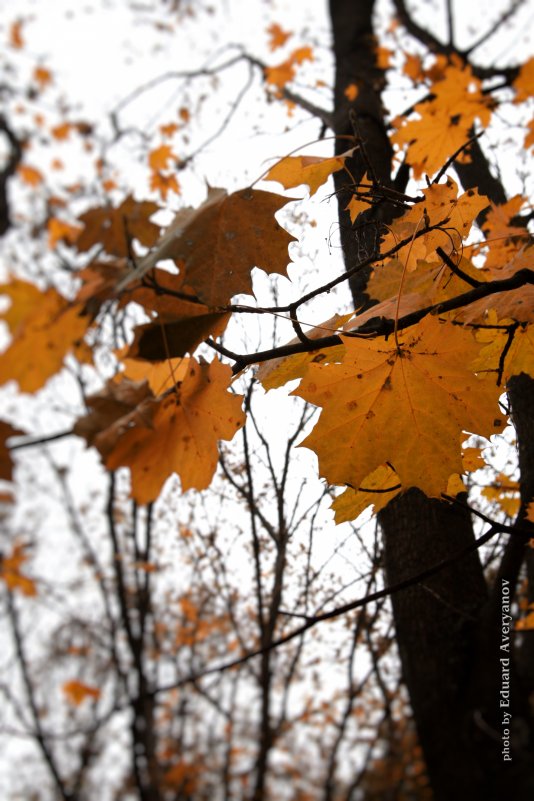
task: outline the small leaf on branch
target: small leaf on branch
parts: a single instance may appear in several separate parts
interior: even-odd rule
[[[311,156],[290,156],[282,159],[270,169],[264,180],[269,181],[277,181],[286,189],[293,188],[302,184],[308,184],[311,196],[325,183],[331,174],[344,168],[345,159],[352,155],[353,149],[336,157],[326,158]]]

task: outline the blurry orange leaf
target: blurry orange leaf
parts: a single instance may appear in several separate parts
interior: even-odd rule
[[[190,797],[196,790],[200,771],[200,767],[188,762],[180,761],[171,766],[165,773],[163,777],[163,781],[166,786],[171,787],[185,797]]]
[[[22,30],[24,23],[24,19],[19,19],[11,24],[9,31],[9,42],[10,46],[16,49],[20,49],[25,46],[25,42],[22,35]]]
[[[33,284],[19,279],[14,278],[8,283],[0,285],[0,295],[8,297],[11,302],[8,308],[4,311],[0,312],[0,316],[8,326],[11,333],[16,333],[19,326],[22,323],[38,308],[42,297],[41,291]]]
[[[69,704],[74,706],[78,706],[88,699],[95,701],[99,699],[101,694],[100,689],[77,680],[72,680],[63,684],[62,689]]]
[[[3,580],[10,591],[17,590],[28,597],[33,597],[37,595],[37,588],[35,582],[24,574],[21,570],[22,565],[27,561],[28,557],[26,553],[27,547],[24,543],[19,543],[14,545],[10,555],[3,556],[0,561],[0,579]]]
[[[264,180],[277,181],[286,189],[295,187],[302,184],[307,184],[310,189],[310,196],[314,194],[321,185],[325,183],[330,175],[344,167],[345,159],[351,155],[352,151],[348,152],[339,156],[328,158],[324,158],[312,156],[290,156],[282,159],[270,169]]]
[[[165,125],[161,125],[159,129],[162,136],[167,137],[167,138],[171,137],[179,130],[179,126],[175,123],[170,123]]]
[[[34,80],[39,84],[42,89],[52,82],[52,73],[47,69],[41,66],[39,66],[34,69],[33,76]]]
[[[0,479],[6,481],[12,481],[12,475],[13,463],[10,451],[6,444],[6,440],[13,436],[21,435],[23,432],[15,428],[8,423],[0,420]]]
[[[322,365],[311,364],[300,386],[294,393],[323,409],[319,422],[302,444],[317,453],[321,474],[332,483],[361,487],[370,473],[381,465],[390,464],[396,472],[404,489],[415,486],[433,498],[445,491],[451,474],[462,472],[461,445],[464,431],[488,437],[504,429],[504,421],[498,406],[500,390],[478,380],[467,366],[480,349],[471,332],[427,315],[418,325],[399,335],[399,348],[391,341],[344,338],[346,354],[343,364]]]
[[[215,359],[210,365],[190,359],[187,373],[176,392],[171,392],[159,401],[153,401],[143,418],[121,436],[105,463],[109,470],[114,470],[121,466],[130,466],[132,477],[132,496],[139,504],[146,504],[157,498],[167,478],[175,471],[180,477],[183,491],[193,488],[204,489],[209,486],[217,465],[218,457],[217,441],[221,439],[230,440],[244,423],[244,414],[241,408],[242,397],[228,393],[231,376],[231,369]]]
[[[169,161],[176,161],[176,158],[172,151],[171,147],[168,145],[162,145],[149,153],[148,160],[151,170],[157,171],[166,169]]]
[[[100,454],[105,459],[115,446],[119,438],[128,427],[143,420],[143,411],[148,401],[152,401],[155,397],[144,378],[138,381],[133,380],[121,375],[118,379],[109,379],[104,388],[86,399],[86,404],[89,410],[87,414],[77,420],[73,427],[73,433],[85,439],[88,445],[96,447]]]
[[[290,59],[295,63],[300,65],[305,61],[312,61],[314,57],[312,48],[308,46],[304,46],[296,49],[291,53]]]
[[[523,631],[526,630],[534,630],[534,611],[531,612],[521,619],[516,622],[515,626],[515,630]]]
[[[280,64],[275,66],[265,68],[265,76],[267,83],[274,85],[281,89],[288,83],[292,81],[296,73],[296,65],[300,65],[307,60],[313,60],[313,53],[311,47],[303,47],[297,49],[290,55],[288,59]]]
[[[157,204],[146,201],[135,201],[132,196],[128,196],[118,207],[99,207],[91,209],[80,216],[79,221],[84,224],[84,229],[78,239],[76,244],[79,251],[85,252],[95,245],[99,245],[108,253],[112,255],[126,257],[131,254],[130,241],[137,238],[141,244],[147,247],[153,246],[157,240],[160,230],[158,225],[150,222],[150,218],[159,208]]]
[[[180,118],[184,123],[188,123],[190,119],[190,111],[185,107],[181,107],[178,112]]]
[[[379,69],[386,70],[390,67],[392,52],[389,48],[383,47],[376,47],[376,62]]]
[[[114,296],[117,282],[130,272],[125,259],[115,261],[103,262],[93,262],[77,273],[77,278],[81,279],[83,283],[78,292],[75,301],[84,304],[85,311],[94,315],[98,312],[102,303]]]
[[[516,516],[520,508],[519,483],[502,473],[498,473],[493,482],[487,486],[482,491],[482,495],[489,500],[494,503],[507,515],[512,518]]]
[[[65,242],[71,245],[75,243],[81,232],[81,227],[70,224],[57,218],[50,218],[47,223],[48,235],[48,244],[50,249],[54,249],[60,241]]]
[[[73,126],[70,123],[66,122],[52,128],[51,133],[54,138],[59,141],[66,140],[69,136]]]
[[[271,51],[283,46],[288,39],[292,36],[292,33],[284,31],[278,23],[272,23],[267,30],[269,37],[269,47]]]
[[[524,149],[528,150],[534,147],[534,119],[528,123],[527,129],[528,127],[528,132],[525,137],[524,144]]]
[[[423,71],[422,62],[420,56],[407,53],[405,53],[406,59],[403,68],[403,73],[414,82],[420,82],[423,78]]]
[[[24,316],[19,317],[18,326],[13,332],[13,339],[6,351],[0,357],[0,384],[14,379],[22,392],[34,392],[42,387],[50,377],[61,369],[65,356],[82,340],[91,320],[87,317],[80,317],[81,306],[71,304],[53,289],[37,293],[32,288],[29,292],[29,303],[23,304]]]
[[[359,91],[358,87],[355,83],[351,83],[345,88],[344,93],[345,97],[351,102],[355,100],[358,95]]]
[[[534,95],[534,57],[531,57],[521,68],[517,77],[513,83],[516,92],[515,103],[526,101]]]
[[[181,189],[175,174],[167,175],[163,174],[162,172],[156,171],[157,172],[152,172],[150,180],[150,188],[155,191],[159,191],[162,200],[166,200],[169,191],[180,194]]]
[[[17,172],[23,182],[30,186],[37,186],[43,182],[43,174],[37,169],[28,165],[23,164],[18,166]]]

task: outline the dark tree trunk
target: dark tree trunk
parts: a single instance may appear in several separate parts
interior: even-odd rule
[[[508,545],[494,587],[488,591],[478,552],[456,562],[430,580],[393,597],[393,610],[403,675],[409,693],[416,726],[436,801],[492,801],[534,799],[534,762],[531,749],[532,722],[528,715],[527,695],[532,688],[532,638],[524,640],[520,676],[512,669],[512,695],[518,720],[512,764],[502,760],[502,712],[499,706],[501,611],[501,580],[507,578],[515,589],[525,550],[525,542],[515,539]],[[408,169],[406,164],[392,180],[391,151],[381,101],[385,77],[376,64],[372,0],[330,0],[336,66],[334,115],[337,153],[350,147],[347,135],[355,135],[358,148],[347,166],[357,184],[366,173],[383,186],[404,190]],[[417,490],[411,490],[395,498],[379,515],[384,545],[386,581],[390,585],[417,574],[466,547],[474,538],[469,511],[430,499]],[[335,173],[342,247],[346,269],[352,269],[363,258],[377,251],[384,224],[398,216],[400,208],[385,200],[359,217],[353,227],[346,209],[351,196],[351,179],[343,172]],[[534,480],[534,392],[518,386],[516,399],[515,384],[511,394],[517,428],[520,445],[521,479],[526,470]],[[457,171],[464,187],[477,186],[499,204],[506,198],[501,183],[490,174],[484,155],[476,143],[473,165]],[[357,271],[350,284],[356,308],[372,304],[366,293],[369,270]],[[360,91],[352,104],[345,97],[345,88],[354,82]],[[529,486],[524,499],[533,498],[534,484]]]

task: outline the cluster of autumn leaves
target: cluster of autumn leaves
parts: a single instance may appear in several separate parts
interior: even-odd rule
[[[486,214],[483,243],[466,244],[474,219],[490,202],[473,190],[460,194],[452,178],[427,186],[387,231],[366,292],[378,303],[367,312],[324,323],[309,338],[337,329],[341,344],[272,360],[260,368],[257,376],[267,390],[301,378],[296,394],[322,409],[317,425],[303,443],[318,455],[320,473],[329,482],[347,489],[334,503],[337,521],[354,518],[371,503],[378,509],[399,492],[415,485],[431,496],[462,491],[461,473],[481,467],[481,455],[461,446],[470,432],[489,438],[506,425],[498,399],[510,377],[524,371],[534,376],[533,284],[468,300],[443,313],[440,305],[490,281],[509,278],[530,267],[525,230],[512,224],[525,201],[519,196]],[[130,344],[116,351],[117,371],[99,392],[87,398],[88,413],[75,422],[72,431],[98,450],[107,469],[130,468],[133,497],[142,504],[156,500],[168,476],[177,472],[184,490],[207,488],[216,469],[218,440],[230,440],[245,421],[241,397],[232,391],[232,369],[217,358],[210,363],[193,355],[202,341],[221,337],[233,313],[232,298],[252,292],[251,271],[256,266],[269,274],[286,275],[289,245],[294,239],[274,217],[290,198],[247,187],[232,193],[212,188],[200,208],[183,208],[164,231],[151,220],[159,205],[129,196],[118,205],[90,208],[74,223],[56,220],[52,238],[90,261],[77,274],[72,298],[15,278],[0,288],[11,304],[3,315],[12,340],[0,359],[0,382],[16,381],[21,392],[35,393],[60,370],[69,354],[88,365],[103,318],[135,303],[145,311],[145,321],[135,327]],[[466,140],[475,118],[488,123],[493,104],[467,66],[438,59],[430,76],[432,100],[414,107],[416,119],[397,121],[393,142],[406,150],[416,176],[435,173]],[[336,170],[345,169],[349,152],[330,159],[301,155],[284,158],[264,177],[289,189],[306,183],[312,195]],[[369,178],[357,187],[347,209],[354,222],[378,189]],[[2,422],[1,478],[11,479],[11,462],[6,440],[21,433]],[[526,63],[514,85],[519,102],[532,84],[533,62]],[[150,169],[165,176],[171,149],[160,150]],[[423,310],[436,311],[405,327],[403,319]],[[385,337],[372,321],[395,321]],[[296,51],[288,60],[288,71],[304,56]],[[174,263],[172,271],[158,265]]]

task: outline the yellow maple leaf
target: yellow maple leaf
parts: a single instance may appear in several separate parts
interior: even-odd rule
[[[0,384],[14,379],[18,384],[21,391],[31,393],[41,388],[49,378],[61,369],[65,357],[83,338],[92,320],[87,316],[81,316],[83,309],[80,304],[71,304],[53,289],[37,293],[33,287],[29,292],[29,303],[23,304],[24,314],[18,317],[18,324],[11,343],[4,353],[0,356]],[[17,316],[17,312],[13,312],[13,318]]]
[[[449,176],[443,184],[434,184],[423,190],[424,200],[415,204],[406,212],[389,226],[389,232],[384,239],[382,249],[385,253],[400,241],[413,237],[413,241],[403,247],[395,256],[406,264],[407,271],[416,270],[418,261],[441,263],[441,258],[436,253],[436,247],[441,247],[447,255],[456,257],[462,250],[462,242],[469,232],[474,221],[481,210],[489,205],[488,198],[479,195],[476,190],[469,190],[458,197],[458,186]],[[440,226],[440,227],[416,237],[426,226]]]
[[[498,473],[493,482],[482,490],[482,495],[489,500],[497,504],[504,513],[509,517],[514,518],[518,513],[520,506],[520,487],[518,482],[505,475],[504,473]]]
[[[63,684],[62,689],[69,704],[75,706],[79,706],[86,700],[90,699],[94,701],[99,700],[101,693],[100,689],[96,687],[77,680],[71,680]]]
[[[365,478],[380,465],[387,463],[394,468],[404,488],[418,487],[431,497],[439,497],[446,489],[450,475],[463,471],[460,446],[464,431],[488,437],[503,430],[505,421],[498,408],[499,389],[495,387],[489,393],[487,383],[479,381],[466,365],[476,356],[479,346],[469,331],[429,316],[400,337],[398,350],[392,342],[343,337],[347,354],[342,364],[310,365],[301,385],[294,393],[323,409],[318,423],[302,444],[318,454],[320,473],[331,483],[361,486]]]
[[[283,158],[272,167],[263,180],[268,181],[277,181],[286,189],[295,187],[302,184],[307,184],[310,189],[310,196],[314,195],[319,187],[325,183],[331,174],[343,168],[346,158],[352,154],[352,150],[335,157],[324,158],[312,156],[291,156]]]
[[[401,148],[407,146],[407,158],[413,169],[415,178],[419,178],[424,172],[432,176],[469,138],[469,132],[476,118],[480,119],[483,126],[488,126],[491,115],[492,99],[483,94],[480,80],[475,77],[468,65],[452,63],[437,78],[430,89],[433,100],[416,104],[414,111],[421,118],[414,120],[410,120],[392,136],[392,141]]]
[[[388,465],[380,465],[364,479],[360,489],[348,488],[334,500],[331,507],[335,514],[335,524],[354,520],[370,506],[374,506],[373,513],[377,513],[402,491],[399,478],[393,469]]]
[[[231,376],[231,369],[215,359],[210,365],[190,359],[187,374],[176,392],[171,392],[159,401],[154,401],[142,420],[123,434],[106,461],[106,466],[113,471],[121,466],[130,466],[132,478],[132,495],[139,504],[146,504],[157,498],[166,479],[175,472],[180,476],[183,492],[190,488],[203,489],[209,486],[217,465],[218,456],[217,441],[232,439],[236,431],[243,426],[245,418],[241,407],[242,397],[227,392]]]
[[[511,377],[523,373],[534,377],[534,324],[516,327],[513,331],[508,331],[503,328],[487,328],[479,329],[476,334],[477,341],[485,344],[478,356],[471,365],[472,369],[484,376],[488,376],[494,381],[498,375],[501,379],[501,385],[506,385]],[[490,310],[485,325],[508,326],[514,322],[508,319],[497,320],[497,316],[494,310]]]

